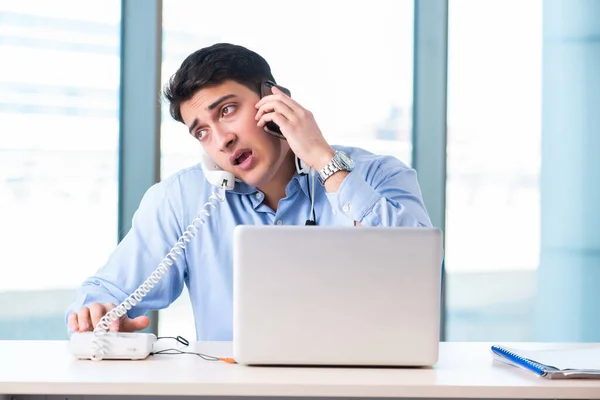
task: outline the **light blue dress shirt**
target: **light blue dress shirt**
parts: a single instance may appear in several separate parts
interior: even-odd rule
[[[181,294],[185,284],[188,288],[195,318],[197,340],[232,340],[232,253],[234,227],[238,225],[304,225],[310,214],[311,200],[308,194],[313,185],[306,175],[295,174],[286,189],[286,196],[280,201],[276,212],[264,204],[264,194],[256,188],[237,181],[234,189],[226,192],[226,201],[217,203],[217,208],[196,236],[158,284],[128,315],[133,318],[144,314],[148,311],[166,308]],[[106,264],[93,276],[84,281],[66,315],[94,302],[119,304],[141,284],[146,280],[180,237],[216,188],[205,179],[200,164],[183,170],[152,186],[145,194],[132,220],[132,228],[110,256]],[[314,201],[317,226],[352,226],[356,220],[367,226],[432,226],[423,202],[415,171],[393,157],[375,155],[359,148],[332,146],[345,152],[354,160],[355,168],[344,180],[336,193],[328,193],[315,177]]]

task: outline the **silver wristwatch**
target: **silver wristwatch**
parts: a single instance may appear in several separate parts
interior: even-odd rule
[[[352,159],[345,153],[341,151],[336,151],[332,159],[319,173],[318,178],[319,182],[323,185],[327,179],[335,173],[339,171],[346,171],[351,172],[354,168],[354,163]]]

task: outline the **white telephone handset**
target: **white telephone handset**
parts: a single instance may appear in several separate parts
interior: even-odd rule
[[[235,183],[235,179],[234,175],[221,169],[202,149],[201,154],[201,163],[204,174],[209,183],[215,186],[220,187],[226,190],[230,190],[234,188]]]
[[[201,226],[206,223],[205,217],[211,217],[211,209],[216,209],[216,203],[225,201],[225,196],[218,193],[216,188],[210,196],[208,200],[167,255],[163,259],[149,277],[128,297],[119,305],[102,317],[93,332],[72,332],[70,343],[70,351],[77,358],[98,361],[104,359],[144,359],[152,352],[153,346],[157,339],[154,334],[136,333],[108,332],[109,328],[112,322],[120,318],[141,301],[167,272],[177,258],[181,254],[193,237],[195,237]],[[221,169],[203,150],[201,156],[201,165],[205,176],[209,183],[224,190],[234,189],[235,181],[234,175]]]

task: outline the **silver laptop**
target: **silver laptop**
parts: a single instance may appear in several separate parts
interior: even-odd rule
[[[412,366],[432,366],[438,360],[441,291],[442,235],[437,228],[318,227],[312,226],[237,226],[234,232],[234,272],[233,337],[234,357],[238,363],[251,365]]]

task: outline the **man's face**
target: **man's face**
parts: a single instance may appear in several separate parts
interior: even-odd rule
[[[287,142],[268,134],[258,127],[255,118],[257,111],[255,106],[259,99],[259,95],[245,86],[233,81],[226,81],[218,85],[201,89],[190,99],[182,103],[180,109],[183,120],[190,132],[201,144],[205,152],[224,170],[230,172],[250,185],[258,187],[269,182],[280,168],[289,149]]]

